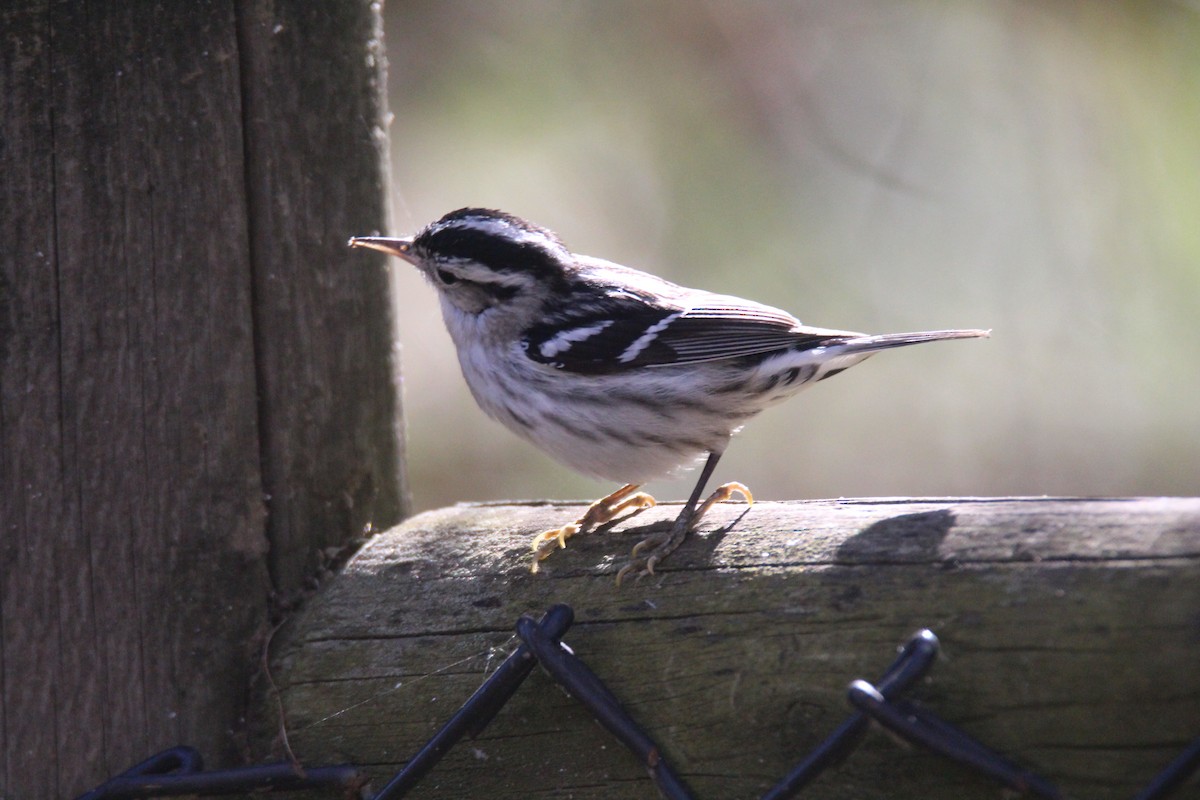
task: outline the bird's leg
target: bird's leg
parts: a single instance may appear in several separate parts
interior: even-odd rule
[[[720,452],[711,451],[690,497],[669,530],[652,535],[637,543],[632,549],[630,562],[619,571],[616,578],[618,586],[630,572],[636,572],[639,578],[647,574],[653,574],[655,566],[674,551],[697,525],[713,504],[730,499],[735,493],[741,495],[749,505],[753,503],[753,496],[745,485],[738,482],[730,482],[719,487],[697,508],[699,499],[721,456]]]
[[[648,493],[638,491],[639,484],[628,484],[590,505],[584,514],[574,522],[560,528],[542,533],[535,537],[532,542],[534,557],[532,572],[538,572],[540,563],[557,547],[566,547],[566,539],[612,520],[626,510],[633,509],[637,511],[654,506],[656,502]]]

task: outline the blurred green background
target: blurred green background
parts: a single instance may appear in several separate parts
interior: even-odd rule
[[[1160,2],[731,2],[596,0],[590,2],[393,0],[386,7],[395,233],[409,233],[455,207],[500,207],[556,230],[570,248],[657,273],[682,283],[785,307],[808,324],[873,332],[956,327],[994,328],[992,340],[945,343],[886,353],[753,419],[726,452],[715,481],[743,480],[763,499],[851,496],[1196,494],[1200,469],[1200,12],[1195,4]],[[411,269],[395,262],[411,485],[418,510],[471,499],[596,497],[614,488],[575,476],[482,415],[464,386],[431,289]],[[691,478],[650,485],[662,500],[685,497]]]

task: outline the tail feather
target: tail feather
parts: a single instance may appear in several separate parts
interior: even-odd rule
[[[943,340],[978,338],[989,338],[992,331],[979,329],[963,329],[959,330],[945,330],[871,335],[867,335],[846,339],[838,343],[839,347],[844,348],[846,352],[867,353],[898,347]]]

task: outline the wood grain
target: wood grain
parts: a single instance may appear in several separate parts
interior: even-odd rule
[[[397,387],[399,364],[394,358],[388,279],[383,256],[366,256],[345,246],[350,235],[380,232],[387,217],[387,143],[383,88],[384,61],[378,8],[367,2],[313,4],[252,1],[240,4],[239,35],[245,109],[245,150],[260,404],[262,417],[263,478],[268,498],[272,573],[279,587],[296,588],[317,567],[319,550],[397,523],[406,506]]]
[[[577,622],[564,640],[609,684],[701,797],[748,797],[760,795],[847,715],[844,689],[853,678],[876,679],[908,634],[930,626],[943,641],[944,655],[918,696],[928,706],[1078,797],[1128,797],[1200,731],[1200,499],[1029,499],[846,500],[723,506],[651,579],[616,589],[612,578],[645,525],[669,519],[675,507],[656,508],[603,534],[581,537],[546,562],[545,574],[529,574],[528,538],[579,513],[579,507],[552,505],[462,506],[421,515],[373,540],[286,631],[275,662],[297,754],[311,763],[348,760],[371,766],[381,781],[414,752],[480,683],[495,660],[514,646],[510,631],[518,615],[562,602],[574,606]],[[634,760],[538,672],[478,740],[461,744],[416,793],[421,797],[648,797],[654,792]],[[992,784],[958,768],[875,735],[847,764],[820,779],[807,796],[826,798],[955,798],[996,795]]]
[[[200,747],[211,766],[238,762],[247,696],[272,592],[297,590],[318,549],[399,517],[401,494],[384,273],[329,256],[350,234],[383,226],[378,62],[370,63],[377,12],[367,3],[339,4],[337,15],[296,26],[286,15],[260,26],[271,4],[212,2],[174,4],[18,2],[0,9],[0,209],[0,796],[27,798],[72,796],[164,747],[184,743]],[[309,304],[275,295],[263,276],[279,276]],[[321,77],[294,88],[307,57]],[[264,131],[268,120],[289,130],[273,140]],[[285,242],[283,257],[268,255],[270,241]],[[286,489],[271,494],[272,480],[290,481]],[[260,208],[268,199],[285,217]],[[322,465],[305,474],[294,463]]]

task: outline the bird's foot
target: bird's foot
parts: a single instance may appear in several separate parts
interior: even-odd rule
[[[556,549],[566,547],[566,540],[573,536],[590,530],[611,521],[624,512],[632,509],[635,513],[655,505],[656,501],[650,494],[638,491],[639,486],[635,484],[627,484],[609,495],[593,503],[580,518],[574,522],[557,529],[544,532],[534,537],[531,548],[534,552],[534,559],[530,569],[535,573],[539,571],[540,562],[546,558]]]
[[[701,519],[715,503],[729,501],[735,494],[740,495],[747,505],[753,505],[754,501],[753,495],[747,486],[740,482],[733,481],[724,484],[715,489],[699,508],[693,517],[688,530],[694,530]]]
[[[635,579],[639,580],[647,575],[654,575],[654,567],[681,545],[688,533],[694,530],[702,518],[715,503],[728,501],[736,494],[740,495],[749,506],[755,502],[749,488],[739,482],[729,482],[717,488],[694,513],[689,514],[686,507],[669,529],[649,536],[636,544],[631,550],[630,561],[617,573],[616,580],[618,587],[630,573],[635,573]]]

